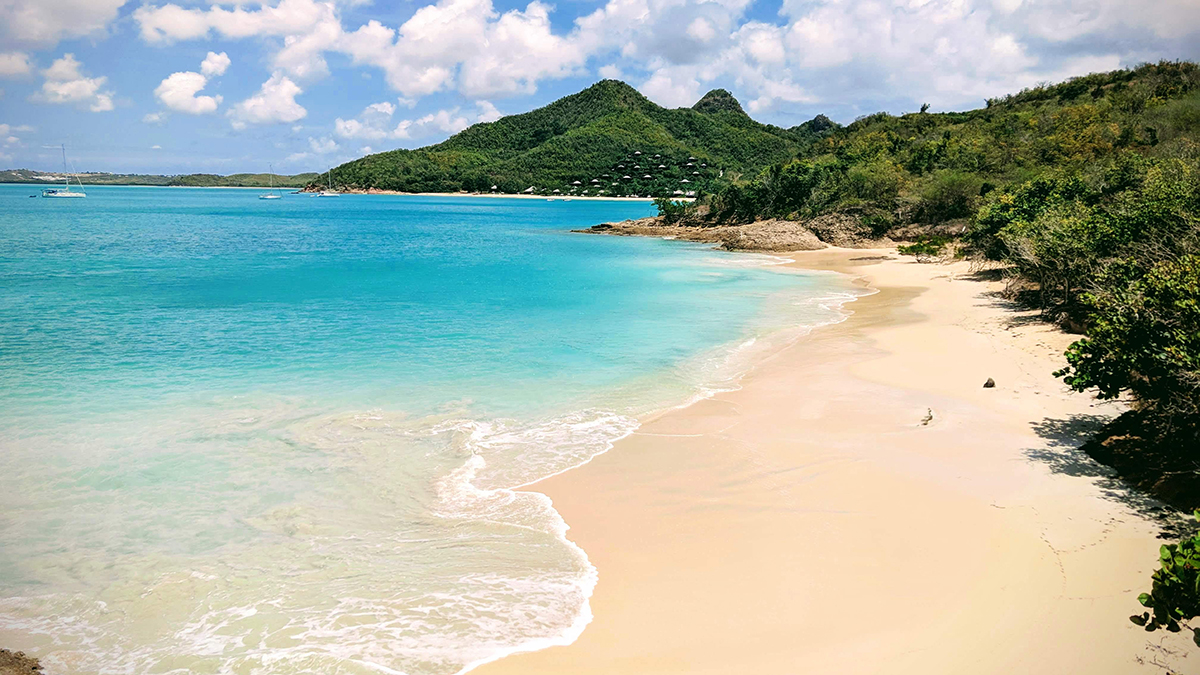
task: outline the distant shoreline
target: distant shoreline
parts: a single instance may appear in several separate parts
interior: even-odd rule
[[[574,201],[575,200],[600,201],[653,202],[654,197],[581,196],[577,195],[542,195],[491,193],[472,193],[456,192],[448,193],[426,192],[417,193],[381,190],[347,190],[338,193],[342,195],[355,195],[412,196],[455,197],[506,198]],[[196,186],[174,185],[117,184],[102,183],[104,184],[84,185],[85,189],[89,187],[121,187],[171,189],[237,189],[267,191],[273,190],[267,186]],[[47,182],[0,182],[0,185],[36,186],[51,187],[56,184]],[[293,187],[273,188],[287,192],[300,192],[304,194],[318,194],[315,192],[302,192],[301,188]],[[692,201],[692,198],[678,197],[675,201]]]
[[[501,193],[475,193],[461,192],[447,193],[425,192],[417,193],[381,190],[375,190],[365,191],[355,190],[342,192],[341,194],[366,195],[418,196],[459,197],[507,198],[557,200],[621,201],[652,202],[654,197],[637,197],[558,195],[513,194]]]

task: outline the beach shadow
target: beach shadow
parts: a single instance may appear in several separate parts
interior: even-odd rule
[[[1142,492],[1118,477],[1115,470],[1095,460],[1080,447],[1093,437],[1112,419],[1108,415],[1076,414],[1063,419],[1048,418],[1030,424],[1034,432],[1046,441],[1046,447],[1027,449],[1024,454],[1029,458],[1047,466],[1053,473],[1091,479],[1105,498],[1123,504],[1139,515],[1154,522],[1160,529],[1159,538],[1176,539],[1192,529],[1191,523],[1182,517],[1179,511]]]

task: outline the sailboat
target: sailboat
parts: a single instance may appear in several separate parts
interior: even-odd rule
[[[282,199],[282,193],[273,185],[273,166],[269,164],[269,170],[270,186],[271,192],[263,193],[259,195],[259,199],[270,200]]]
[[[51,198],[85,198],[86,194],[83,190],[82,183],[77,179],[77,183],[79,183],[80,191],[72,191],[69,181],[70,176],[67,170],[67,162],[65,152],[65,144],[62,145],[64,183],[65,187],[63,189],[55,188],[47,188],[42,190],[42,197]]]
[[[328,184],[329,186],[327,190],[318,193],[317,197],[336,197],[340,196],[340,193],[334,191],[333,189],[331,173],[333,172],[331,168],[328,173]]]

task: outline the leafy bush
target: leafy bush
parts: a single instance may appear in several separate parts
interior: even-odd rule
[[[920,189],[914,221],[933,224],[972,216],[976,211],[984,181],[978,175],[953,169],[947,169],[934,172]]]
[[[673,224],[678,222],[687,214],[687,203],[678,201],[674,201],[669,198],[663,197],[659,197],[653,201],[658,210],[658,214],[667,224]]]
[[[911,255],[916,257],[919,262],[929,262],[941,256],[950,240],[947,236],[928,235],[919,237],[917,241],[909,245],[899,245],[896,251],[902,255]]]
[[[1193,254],[1157,263],[1146,271],[1137,260],[1125,260],[1115,264],[1101,277],[1097,289],[1087,297],[1092,309],[1092,321],[1085,338],[1071,345],[1066,355],[1068,366],[1056,374],[1077,391],[1096,389],[1100,398],[1114,398],[1127,391],[1135,395],[1141,404],[1160,413],[1167,420],[1200,416],[1200,255]]]
[[[1160,568],[1152,574],[1152,587],[1150,592],[1139,595],[1139,602],[1151,611],[1131,616],[1129,620],[1151,632],[1163,628],[1175,633],[1186,627],[1193,631],[1193,641],[1200,647],[1200,628],[1190,628],[1186,623],[1200,615],[1200,534],[1176,543],[1160,546]],[[1200,510],[1194,516],[1200,520]]]

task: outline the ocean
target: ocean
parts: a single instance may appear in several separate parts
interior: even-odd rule
[[[0,185],[0,644],[34,654],[53,673],[391,673],[451,675],[512,652],[571,642],[590,621],[588,600],[598,574],[546,497],[520,487],[586,462],[635,429],[645,416],[731,388],[756,359],[820,325],[841,320],[856,291],[842,276],[785,268],[780,257],[726,252],[682,242],[571,233],[600,222],[652,215],[650,203],[359,195],[327,199],[298,195],[263,202],[254,190],[91,187],[86,200],[31,199],[35,186]]]

